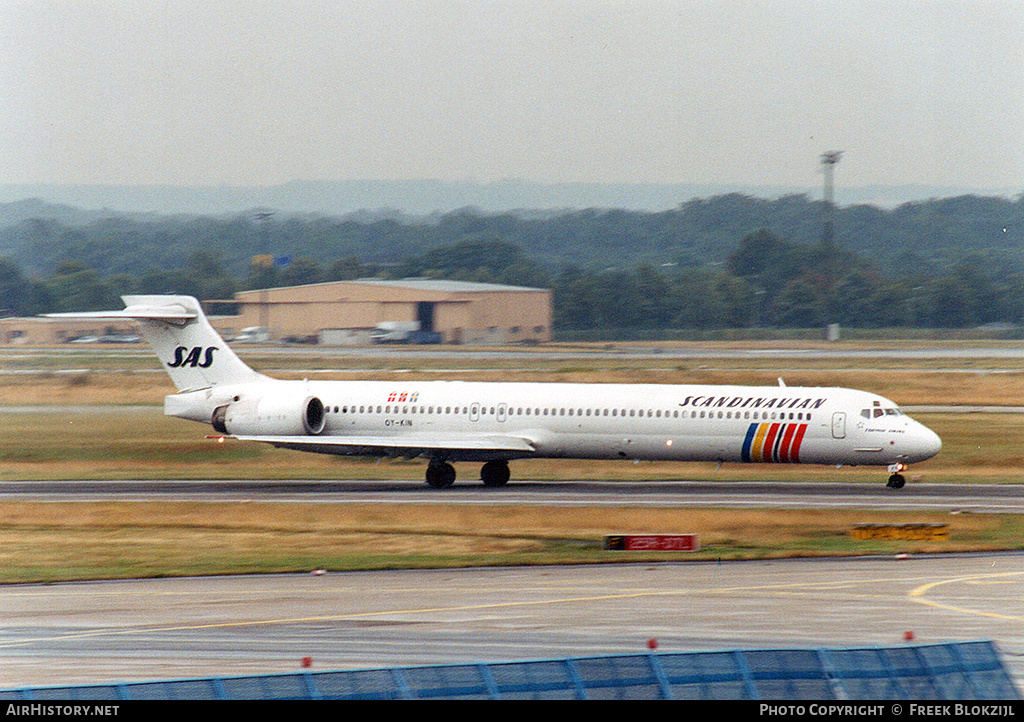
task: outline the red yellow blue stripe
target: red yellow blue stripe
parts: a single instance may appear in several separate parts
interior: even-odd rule
[[[768,422],[764,423],[753,423],[749,425],[743,444],[741,457],[744,462],[788,463],[799,463],[799,452],[808,425],[804,423],[791,423]]]

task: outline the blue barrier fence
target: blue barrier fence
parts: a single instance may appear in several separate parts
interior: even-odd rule
[[[210,699],[243,700],[299,699],[518,699],[885,700],[1017,700],[1021,698],[991,641],[946,644],[838,649],[790,649],[648,654],[500,663],[410,667],[66,687],[28,688],[0,691],[0,700],[79,700]]]

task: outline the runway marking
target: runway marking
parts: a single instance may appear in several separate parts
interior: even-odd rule
[[[907,596],[911,601],[925,606],[972,615],[1012,621],[1024,621],[1024,617],[993,612],[988,612],[965,608],[934,601],[923,597],[929,592],[939,586],[955,583],[991,584],[1004,583],[1010,583],[1011,580],[1004,580],[998,578],[1024,575],[1024,571],[1018,571],[961,577],[937,581],[928,583],[911,590]]]
[[[390,616],[449,613],[569,604],[658,597],[671,597],[693,595],[720,595],[744,592],[773,592],[783,594],[794,594],[835,590],[852,585],[906,583],[908,578],[872,578],[852,581],[848,580],[799,582],[765,585],[658,590],[577,596],[531,601],[510,601],[480,604],[431,607],[317,616],[162,626],[134,627],[115,629],[97,629],[38,638],[0,641],[0,649],[24,646],[40,641],[70,640],[97,637],[152,633],[161,633],[210,629],[220,629],[355,620],[378,619]],[[919,596],[935,586],[962,580],[948,579],[926,584],[908,592],[908,596]],[[982,575],[963,579],[980,579],[1002,575]],[[943,606],[926,600],[914,599],[920,603]],[[1024,571],[1005,574],[1024,574]]]

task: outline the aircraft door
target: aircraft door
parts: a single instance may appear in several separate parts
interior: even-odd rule
[[[507,404],[502,403],[497,406],[497,418],[498,422],[505,422],[507,413]]]
[[[832,434],[834,439],[843,439],[846,435],[846,413],[842,412],[837,412],[833,414],[832,421]]]
[[[480,403],[473,403],[470,407],[470,418],[471,422],[475,422],[479,420],[480,416]]]

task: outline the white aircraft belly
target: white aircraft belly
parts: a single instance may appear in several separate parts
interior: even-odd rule
[[[373,455],[414,457],[432,453],[454,460],[470,460],[498,458],[521,458],[535,455],[536,451],[528,439],[515,436],[495,434],[483,434],[465,435],[446,433],[417,433],[386,436],[354,435],[341,436],[333,435],[309,436],[234,436],[238,440],[268,443],[277,447],[319,453],[343,455]]]

